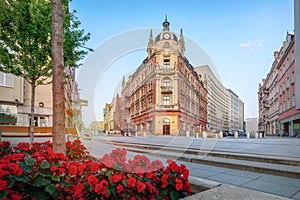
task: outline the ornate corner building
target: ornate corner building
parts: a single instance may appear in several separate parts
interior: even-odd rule
[[[147,50],[148,56],[132,75],[131,74],[126,82],[123,77],[122,86],[122,92],[117,101],[118,108],[116,122],[120,129],[126,132],[132,130],[153,135],[184,135],[188,132],[192,135],[203,131],[207,123],[207,93],[206,84],[195,70],[184,55],[185,51],[185,44],[182,29],[179,37],[168,28],[170,24],[166,18],[163,24],[163,30],[154,38],[151,30]]]

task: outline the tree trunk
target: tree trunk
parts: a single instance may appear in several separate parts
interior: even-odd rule
[[[65,110],[64,89],[64,71],[63,48],[63,25],[62,4],[62,0],[52,0],[52,48],[53,82],[53,148],[55,152],[61,152],[65,154]]]
[[[32,83],[31,84],[31,112],[30,116],[31,116],[30,124],[29,133],[28,132],[30,139],[30,144],[33,144],[34,142],[34,118],[35,102],[35,82],[34,82]]]

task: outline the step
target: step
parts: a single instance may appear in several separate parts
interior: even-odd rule
[[[188,154],[183,154],[179,155],[178,153],[174,152],[164,151],[160,150],[159,152],[150,152],[146,150],[134,148],[127,148],[128,151],[150,155],[177,160],[194,163],[217,166],[222,167],[240,170],[256,172],[269,174],[282,176],[296,178],[300,178],[300,167],[296,166],[292,166],[280,164],[268,163],[259,162],[243,160],[239,160],[224,158],[220,158],[211,156],[207,156],[200,158],[196,155]]]
[[[156,150],[160,150],[180,153],[185,154],[191,154],[201,156],[210,156],[224,158],[240,160],[254,161],[257,162],[269,163],[280,164],[285,165],[300,166],[300,160],[295,160],[284,158],[278,158],[278,156],[265,155],[257,154],[249,154],[233,152],[225,151],[208,150],[202,149],[201,150],[193,148],[190,148],[182,150],[182,148],[175,147],[171,146],[166,147],[166,146],[151,144],[146,144],[130,142],[110,141],[104,140],[100,140],[103,142],[111,144],[118,146],[140,148],[138,149]],[[297,159],[298,158],[293,158],[293,159]]]

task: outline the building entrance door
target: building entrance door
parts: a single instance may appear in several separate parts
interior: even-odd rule
[[[170,135],[170,125],[163,125],[163,135]]]

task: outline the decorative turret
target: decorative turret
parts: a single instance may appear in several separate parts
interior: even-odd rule
[[[165,15],[165,21],[162,23],[163,27],[163,31],[169,31],[169,26],[170,24],[167,19],[167,15]]]
[[[181,47],[181,51],[184,52],[185,50],[185,44],[183,34],[182,27],[180,31],[180,36],[179,43]]]
[[[152,53],[153,43],[154,45],[153,39],[152,30],[151,28],[150,33],[148,44],[147,50],[148,54],[148,57],[150,57]]]

